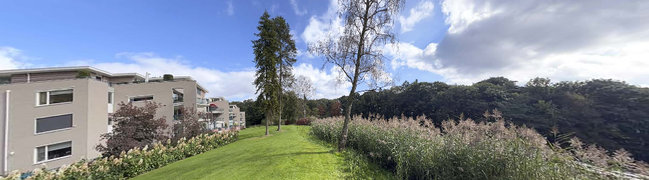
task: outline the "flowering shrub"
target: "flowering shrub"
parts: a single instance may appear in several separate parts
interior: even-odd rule
[[[40,180],[79,179],[125,179],[130,178],[179,160],[205,152],[230,143],[236,141],[238,137],[238,131],[227,131],[220,134],[216,133],[212,134],[202,134],[187,140],[183,138],[179,140],[173,146],[169,140],[165,143],[155,143],[152,147],[136,148],[132,149],[127,152],[123,152],[117,156],[104,157],[90,162],[83,160],[68,166],[59,167],[56,171],[49,171],[44,169],[37,169],[32,172],[28,179]],[[20,179],[20,172],[14,172],[5,178],[13,180]]]
[[[405,117],[371,121],[363,118],[354,117],[349,126],[347,147],[366,155],[372,161],[395,172],[396,176],[406,179],[584,179],[611,178],[611,174],[596,173],[582,164],[595,161],[592,155],[597,153],[590,152],[582,153],[578,147],[567,150],[548,144],[545,138],[532,129],[505,123],[498,113],[494,115],[485,114],[494,117],[495,122],[477,123],[469,119],[462,119],[458,121],[444,121],[439,128],[432,124],[424,117],[419,117],[414,119]],[[320,139],[333,143],[337,143],[342,127],[343,117],[335,117],[312,121],[312,134]],[[615,158],[606,158],[603,163],[614,164],[616,168],[647,174],[646,169],[640,171],[641,167],[647,168],[641,163],[634,163],[625,152],[617,152]],[[591,157],[578,157],[574,154],[587,154]],[[600,153],[596,155],[601,159],[608,155]]]

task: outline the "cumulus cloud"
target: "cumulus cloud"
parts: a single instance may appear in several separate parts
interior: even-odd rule
[[[25,63],[19,60],[23,58],[22,54],[20,50],[12,47],[0,47],[0,70],[14,69],[23,68],[28,65]]]
[[[327,11],[323,15],[310,17],[308,24],[301,35],[301,39],[302,38],[306,44],[316,43],[326,38],[331,38],[331,37],[341,33],[343,30],[343,22],[341,18],[336,14],[339,10],[340,6],[336,0],[331,0]]]
[[[419,2],[417,6],[409,10],[410,15],[406,17],[404,16],[400,16],[399,19],[401,29],[401,33],[412,31],[414,26],[421,21],[426,18],[430,17],[433,13],[434,6],[433,2],[425,0]]]
[[[290,0],[290,3],[292,7],[295,14],[301,16],[307,14],[307,10],[303,8],[304,9],[300,9],[298,5],[297,0]]]
[[[194,66],[188,63],[180,57],[171,58],[161,57],[153,53],[118,53],[115,58],[129,60],[125,62],[107,62],[79,61],[73,62],[68,65],[87,65],[91,66],[114,73],[130,73],[134,72],[142,74],[151,73],[151,77],[161,76],[164,74],[172,74],[176,76],[190,76],[209,91],[208,96],[222,96],[234,100],[239,100],[251,98],[255,99],[255,88],[253,84],[255,71],[253,69],[247,70],[226,72],[210,68]]]
[[[395,56],[394,65],[410,67],[425,67],[429,71],[443,75],[447,81],[458,83],[468,83],[492,76],[503,76],[520,81],[526,81],[536,76],[547,77],[557,80],[581,80],[595,78],[611,78],[624,80],[636,84],[649,84],[649,71],[645,71],[649,66],[647,59],[649,55],[649,10],[649,1],[627,1],[623,3],[605,0],[587,1],[545,1],[523,0],[517,1],[495,0],[447,0],[442,2],[442,10],[446,18],[445,22],[450,26],[446,35],[441,42],[428,45],[437,47],[431,53],[424,48],[410,47],[405,43],[398,46],[411,49],[391,54]],[[415,66],[414,63],[424,63],[425,66]]]
[[[349,88],[351,88],[351,84],[343,81],[336,67],[333,67],[328,70],[313,67],[311,64],[302,63],[294,67],[294,73],[296,77],[301,75],[308,78],[312,82],[314,87],[316,91],[313,98],[336,98],[340,97],[349,93]]]

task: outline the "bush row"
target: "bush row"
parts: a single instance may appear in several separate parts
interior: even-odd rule
[[[432,124],[424,116],[413,119],[404,117],[373,121],[366,119],[354,117],[349,126],[347,147],[366,155],[374,162],[390,170],[403,179],[587,179],[610,178],[610,174],[602,175],[586,168],[582,163],[603,157],[587,157],[590,152],[578,152],[580,148],[573,148],[566,150],[547,143],[546,139],[535,131],[525,127],[518,127],[512,124],[507,124],[498,116],[491,122],[477,123],[469,119],[443,122],[439,128]],[[342,127],[343,117],[326,118],[311,122],[312,134],[320,139],[334,143],[338,141]],[[627,154],[623,161],[609,162],[613,164],[623,164],[617,167],[638,167],[642,164],[629,159]],[[630,168],[623,170],[647,173],[646,169]],[[578,158],[575,154],[583,156]],[[611,158],[607,160],[616,160]]]
[[[228,131],[223,133],[203,134],[187,140],[183,138],[172,144],[170,139],[165,143],[155,143],[152,147],[136,148],[132,149],[127,152],[123,152],[118,156],[113,156],[101,158],[90,162],[83,160],[68,166],[64,166],[52,171],[43,168],[34,170],[27,179],[42,180],[87,179],[127,179],[166,165],[173,162],[211,150],[230,143],[236,141],[238,137],[238,131]],[[21,179],[19,172],[15,171],[10,174],[7,178],[13,180]]]

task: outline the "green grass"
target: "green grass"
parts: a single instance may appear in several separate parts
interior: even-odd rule
[[[352,152],[336,153],[333,147],[313,138],[309,133],[311,128],[307,126],[283,126],[281,132],[275,132],[276,127],[271,127],[271,135],[264,137],[265,127],[254,127],[241,131],[238,141],[220,148],[176,162],[139,176],[133,179],[152,179],[156,180],[163,179],[373,179],[392,179],[392,174],[370,163],[363,157]]]

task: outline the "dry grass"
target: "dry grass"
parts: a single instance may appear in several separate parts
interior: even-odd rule
[[[451,120],[443,122],[439,127],[432,125],[425,117],[409,118],[404,117],[376,120],[372,121],[358,117],[354,117],[350,124],[348,147],[368,156],[372,161],[392,171],[398,176],[404,179],[574,179],[609,179],[617,175],[597,172],[583,165],[592,165],[608,171],[620,171],[647,174],[646,165],[641,162],[637,162],[630,158],[630,154],[624,150],[617,151],[610,156],[604,150],[593,145],[585,147],[576,139],[571,140],[573,147],[565,149],[549,144],[545,138],[532,129],[505,123],[498,111],[484,114],[491,122],[478,123],[470,119]],[[317,120],[312,123],[312,134],[319,138],[333,143],[337,142],[342,125],[342,116]]]

